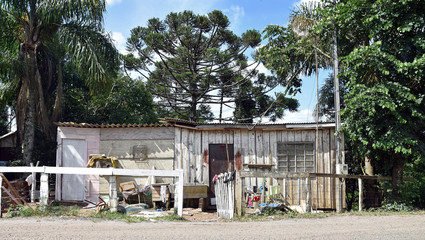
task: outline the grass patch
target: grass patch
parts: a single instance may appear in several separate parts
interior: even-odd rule
[[[45,209],[38,207],[40,206],[34,206],[36,207],[32,208],[28,206],[13,206],[9,208],[5,216],[11,218],[16,217],[38,217],[57,216],[61,216],[78,217],[80,212],[80,207],[76,206],[59,206],[51,205],[44,208]]]
[[[88,217],[101,220],[117,220],[124,221],[128,223],[138,223],[146,221],[146,219],[142,217],[136,217],[129,215],[119,213],[117,212],[113,212],[106,211],[97,213],[94,212],[88,216]]]

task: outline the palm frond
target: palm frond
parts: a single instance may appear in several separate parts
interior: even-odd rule
[[[72,22],[72,23],[65,24],[59,29],[58,33],[60,44],[66,47],[67,56],[81,75],[87,79],[87,82],[90,87],[95,87],[99,84],[108,84],[109,82],[108,76],[114,75],[118,69],[119,63],[119,56],[118,52],[114,46],[110,37],[107,33],[98,31],[97,27],[92,25],[80,25],[77,23]]]

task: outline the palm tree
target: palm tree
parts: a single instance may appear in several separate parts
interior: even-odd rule
[[[36,127],[47,134],[54,135],[52,123],[58,119],[61,107],[62,93],[62,67],[65,61],[71,63],[77,73],[86,79],[86,83],[93,88],[108,83],[110,78],[116,71],[119,62],[117,51],[114,47],[109,36],[103,31],[103,13],[105,9],[105,1],[100,0],[1,0],[0,5],[0,50],[3,54],[0,58],[0,78],[2,90],[2,96],[12,96],[16,97],[15,109],[18,129],[23,149],[23,163],[27,165],[31,162],[34,143],[34,135]]]

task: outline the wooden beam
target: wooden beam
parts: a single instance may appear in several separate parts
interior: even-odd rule
[[[24,203],[26,204],[25,200],[21,199],[20,196],[13,186],[12,186],[8,180],[3,174],[2,172],[1,175],[1,176],[3,180],[4,180],[8,187],[10,189],[12,194],[16,197],[18,201],[17,203],[23,205]]]
[[[305,178],[309,176],[309,173],[301,172],[294,172],[296,173],[288,172],[266,171],[258,172],[244,171],[241,172],[241,177],[245,177],[262,178],[270,178],[268,177],[275,178],[279,178],[277,179],[284,178]]]
[[[1,186],[1,190],[2,188],[5,192],[16,204],[21,205],[21,204],[17,198],[6,188],[3,186]]]

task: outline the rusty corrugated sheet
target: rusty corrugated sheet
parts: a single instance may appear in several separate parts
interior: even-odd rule
[[[167,124],[94,124],[84,123],[64,122],[57,122],[56,125],[60,127],[67,127],[86,128],[137,128],[156,127],[170,127],[173,125]]]

